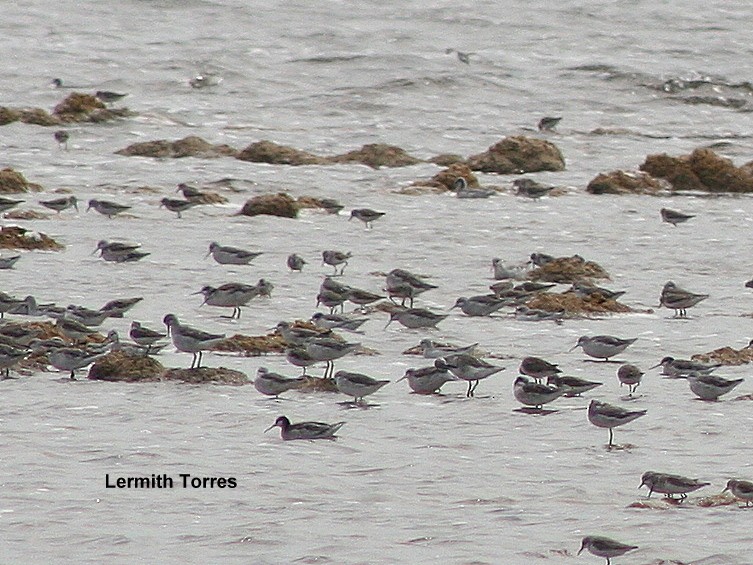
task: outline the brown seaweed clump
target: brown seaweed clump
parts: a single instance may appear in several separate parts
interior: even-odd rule
[[[649,194],[654,195],[668,189],[665,181],[661,181],[644,172],[626,172],[621,170],[617,170],[609,173],[600,173],[593,179],[589,183],[586,188],[587,192],[595,195],[608,194]]]
[[[75,92],[67,96],[64,100],[57,104],[53,110],[53,116],[63,123],[80,122],[101,122],[110,121],[114,119],[126,117],[132,114],[127,108],[107,108],[106,105],[94,96],[81,93]]]
[[[655,177],[665,179],[671,183],[673,190],[680,191],[696,191],[746,193],[753,192],[753,176],[749,173],[747,168],[735,166],[730,159],[721,157],[710,149],[696,149],[689,155],[678,157],[671,157],[665,154],[650,155],[639,168]]]
[[[335,384],[334,379],[328,378],[316,377],[305,375],[306,379],[305,383],[296,390],[304,392],[339,392]]]
[[[3,226],[0,230],[0,248],[11,249],[42,250],[51,250],[56,251],[64,249],[64,246],[45,234],[28,230],[18,226]]]
[[[606,270],[596,263],[591,261],[588,261],[577,255],[570,257],[562,257],[556,258],[533,270],[529,273],[528,278],[534,281],[549,282],[565,284],[570,284],[584,280],[595,279],[611,279]]]
[[[214,351],[218,351],[240,353],[247,357],[273,353],[279,354],[284,352],[286,345],[281,335],[273,334],[262,336],[248,336],[237,334],[222,341],[213,348]]]
[[[248,216],[263,215],[270,215],[291,218],[296,218],[298,213],[298,206],[295,200],[291,196],[286,193],[259,195],[247,201],[242,208],[239,214]]]
[[[744,347],[738,350],[728,346],[719,348],[707,353],[692,355],[691,360],[707,363],[718,363],[723,365],[734,366],[750,363],[753,359],[753,348],[749,346]]]
[[[280,145],[268,140],[262,140],[250,144],[236,155],[237,159],[244,161],[265,163],[272,164],[297,165],[317,165],[326,163],[326,159],[305,151],[299,150],[288,146]]]
[[[4,194],[23,193],[31,191],[41,191],[42,189],[41,185],[28,182],[26,178],[19,172],[11,168],[5,168],[0,171],[0,194]]]
[[[214,368],[206,367],[198,367],[200,368],[182,369],[177,368],[169,369],[163,373],[162,380],[171,380],[180,381],[189,384],[221,384],[238,386],[250,383],[247,375],[239,371],[221,367]]]
[[[215,158],[225,156],[236,156],[237,150],[225,144],[212,144],[197,136],[189,136],[175,141],[159,140],[137,143],[132,144],[115,152],[117,155],[162,158],[182,158],[186,157]]]
[[[507,174],[519,174],[528,172],[549,171],[561,171],[565,169],[565,163],[564,158],[558,148],[552,143],[545,140],[523,136],[510,136],[491,146],[485,152],[468,157],[466,163],[473,170],[492,173]]]
[[[160,362],[149,356],[138,356],[130,355],[122,351],[114,351],[95,362],[89,370],[87,379],[115,382],[154,382],[160,380],[165,368]]]
[[[613,299],[608,299],[598,293],[591,294],[583,298],[572,292],[559,293],[539,293],[525,304],[530,308],[554,312],[563,311],[567,314],[578,314],[582,315],[593,314],[620,313],[634,312],[632,308]]]
[[[410,155],[403,149],[397,146],[385,144],[367,144],[358,149],[337,156],[326,158],[327,163],[360,163],[375,169],[383,167],[401,167],[415,165],[422,161]]]

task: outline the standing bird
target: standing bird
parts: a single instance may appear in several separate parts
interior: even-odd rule
[[[262,394],[278,398],[280,394],[289,390],[300,388],[306,383],[306,377],[301,377],[291,378],[282,376],[282,375],[268,371],[265,367],[259,367],[257,371],[257,376],[253,383],[256,390]]]
[[[689,292],[679,287],[673,281],[668,281],[664,286],[661,293],[659,306],[663,306],[675,310],[675,317],[679,317],[683,318],[687,316],[686,309],[691,307],[708,298],[709,294],[698,294]]]
[[[168,333],[171,337],[174,345],[179,351],[193,353],[192,363],[190,368],[200,368],[202,356],[202,351],[210,349],[225,339],[225,335],[213,334],[185,325],[181,324],[178,319],[174,314],[168,314],[164,317],[163,322],[168,328]]]
[[[459,380],[448,371],[439,359],[439,367],[435,365],[418,369],[408,368],[405,373],[398,381],[407,379],[409,386],[414,393],[419,394],[426,395],[438,393],[443,385],[448,381]]]
[[[496,366],[488,363],[474,356],[467,354],[456,354],[435,360],[435,367],[448,370],[459,379],[469,382],[466,394],[467,398],[473,397],[476,389],[480,381],[505,369],[505,367]]]
[[[672,499],[674,494],[680,494],[680,500],[686,499],[688,493],[709,485],[710,483],[677,475],[647,471],[642,476],[642,481],[638,488],[645,486],[649,488],[648,499],[653,492],[666,494],[668,498]]]
[[[599,335],[595,336],[581,336],[576,344],[570,351],[572,351],[578,347],[582,347],[585,354],[590,356],[608,362],[610,357],[620,354],[629,346],[637,340],[637,338],[632,338],[624,339],[606,335]]]
[[[260,294],[259,286],[233,282],[224,284],[216,288],[208,285],[193,294],[201,294],[205,297],[202,305],[233,308],[230,319],[240,319],[241,313],[241,307],[246,305],[249,301]]]
[[[146,352],[147,356],[151,351],[151,347],[159,340],[166,337],[166,334],[148,328],[141,325],[141,323],[137,321],[132,321],[129,331],[129,336],[134,342],[143,347],[147,348]]]
[[[538,123],[538,127],[539,131],[544,132],[551,132],[555,131],[555,128],[562,119],[562,117],[542,117]]]
[[[220,264],[245,265],[250,263],[254,259],[262,254],[261,252],[253,252],[230,246],[225,246],[215,242],[211,242],[209,246],[209,251],[205,257],[211,255],[216,262]]]
[[[366,208],[359,209],[353,209],[350,216],[349,221],[355,218],[365,223],[366,228],[369,229],[373,227],[373,222],[378,219],[385,215],[385,213],[376,211],[372,209]]]
[[[638,548],[638,546],[627,545],[609,538],[601,536],[587,536],[582,539],[582,544],[580,549],[578,555],[585,549],[594,555],[606,558],[606,565],[611,565],[610,559],[624,554],[630,551]]]
[[[194,201],[175,199],[165,197],[161,199],[160,203],[160,207],[164,207],[170,211],[176,213],[178,218],[182,218],[181,213],[198,204],[198,202]]]
[[[73,207],[78,211],[77,200],[75,196],[71,195],[72,196],[63,197],[50,200],[42,201],[38,203],[47,208],[55,211],[59,213],[68,208]]]
[[[111,218],[131,208],[131,206],[123,205],[109,201],[93,199],[91,199],[88,204],[87,211],[93,207],[99,213]]]
[[[624,385],[628,385],[629,395],[632,395],[640,384],[642,377],[644,374],[638,367],[632,364],[624,364],[618,369],[617,374],[618,379],[620,382],[620,386]]]
[[[335,250],[326,250],[322,252],[322,264],[326,264],[334,267],[334,275],[338,275],[338,266],[342,264],[339,275],[343,274],[345,268],[348,264],[348,260],[353,255],[349,252],[345,253]]]
[[[68,132],[64,130],[59,130],[54,132],[54,138],[58,143],[61,148],[68,150],[68,141],[70,136]]]
[[[622,425],[626,424],[646,414],[647,410],[630,411],[617,406],[595,400],[592,400],[588,409],[588,419],[595,426],[609,429],[609,447],[613,446],[613,428]]]
[[[662,221],[669,223],[675,226],[680,223],[683,223],[696,216],[690,215],[677,211],[665,208],[662,208],[660,211]]]
[[[713,375],[695,373],[688,376],[687,378],[691,391],[702,400],[711,401],[716,401],[721,396],[729,392],[743,382],[743,378],[731,380]]]
[[[450,308],[460,308],[465,315],[472,317],[490,316],[490,315],[509,303],[506,299],[502,299],[487,295],[480,295],[469,297],[461,297],[457,299],[455,304]]]
[[[266,429],[265,433],[275,427],[281,427],[281,436],[283,440],[297,440],[306,439],[310,440],[317,439],[335,439],[337,431],[346,423],[343,421],[332,424],[317,422],[303,422],[292,424],[288,418],[284,416],[279,416],[273,425]]]
[[[372,394],[390,382],[389,380],[378,380],[360,373],[351,372],[340,370],[334,374],[335,385],[340,392],[354,398],[354,403],[359,404],[363,403],[363,398],[368,395]]]
[[[530,381],[525,376],[518,376],[514,383],[513,391],[516,399],[523,404],[528,406],[532,406],[536,409],[541,410],[544,404],[551,402],[562,396],[568,392],[567,387],[561,388]]]
[[[519,373],[531,377],[537,381],[542,381],[551,377],[553,377],[562,372],[555,363],[553,364],[541,358],[529,356],[523,359],[519,367]]]
[[[401,305],[405,306],[405,300],[409,300],[410,308],[413,308],[414,298],[420,294],[429,290],[438,288],[437,286],[426,282],[419,276],[402,269],[392,269],[386,276],[386,291],[390,299],[397,297],[402,299]]]
[[[438,323],[447,318],[447,314],[436,314],[426,309],[416,308],[405,309],[401,308],[390,313],[390,318],[385,326],[385,330],[389,326],[392,321],[397,321],[405,327],[411,329],[436,327]]]
[[[747,508],[753,500],[753,482],[736,479],[730,479],[727,483],[723,492],[730,491],[737,498],[744,501]]]
[[[286,264],[291,271],[297,272],[301,272],[306,262],[302,257],[294,253],[288,256]]]

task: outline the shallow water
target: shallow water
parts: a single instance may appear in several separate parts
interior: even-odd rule
[[[524,7],[488,2],[398,3],[175,1],[59,4],[41,0],[6,7],[0,26],[6,74],[0,105],[52,107],[69,92],[48,87],[54,76],[84,92],[102,89],[129,92],[123,103],[139,115],[115,124],[71,126],[70,151],[58,150],[51,129],[17,123],[0,128],[4,162],[46,188],[21,208],[60,190],[132,204],[132,214],[111,220],[89,211],[18,223],[64,242],[66,251],[25,253],[14,270],[0,272],[3,292],[50,302],[98,307],[114,297],[144,296],[127,317],[107,324],[125,334],[132,318],[156,328],[168,311],[207,331],[256,335],[285,319],[310,318],[324,268],[318,259],[323,249],[351,250],[343,282],[378,292],[384,280],[373,273],[400,267],[426,275],[440,288],[422,295],[419,305],[446,312],[458,296],[486,293],[492,257],[523,262],[532,251],[581,256],[605,266],[628,305],[653,312],[556,324],[519,322],[506,315],[478,320],[453,312],[434,332],[405,330],[376,313],[355,338],[381,355],[344,358],[336,367],[394,380],[426,361],[400,354],[426,336],[461,344],[480,342],[507,370],[480,383],[476,398],[464,399],[464,384],[448,383],[441,398],[410,395],[404,383],[390,384],[370,398],[369,409],[352,409],[341,395],[290,393],[280,402],[263,398],[251,387],[195,387],[166,383],[139,385],[67,381],[53,371],[3,382],[1,511],[6,525],[1,547],[9,562],[84,563],[152,561],[190,563],[591,563],[598,557],[575,557],[582,535],[603,534],[641,547],[616,563],[653,563],[659,559],[728,564],[749,563],[750,536],[737,506],[659,510],[627,508],[647,492],[636,490],[646,469],[696,476],[713,483],[691,497],[718,493],[730,477],[753,477],[746,436],[753,414],[747,401],[697,402],[685,383],[648,372],[631,403],[616,381],[617,364],[586,363],[580,350],[567,353],[583,333],[640,338],[620,358],[646,369],[666,355],[683,357],[749,341],[748,241],[753,215],[751,198],[586,196],[584,186],[599,172],[636,168],[651,152],[678,155],[708,144],[740,165],[750,159],[747,4],[737,1],[715,8],[698,2],[529,3]],[[565,154],[567,171],[529,176],[569,188],[565,196],[533,202],[504,193],[488,201],[458,201],[447,195],[403,196],[392,191],[436,172],[434,165],[375,171],[362,166],[282,167],[222,159],[149,160],[112,154],[132,142],[195,135],[239,148],[262,138],[323,154],[341,153],[372,142],[393,143],[422,158],[442,152],[476,154],[508,134],[533,135],[542,115],[564,115],[557,134],[547,135]],[[559,399],[548,416],[520,413],[511,391],[518,364],[525,355],[540,355],[573,374],[606,383],[585,398]],[[294,195],[335,196],[349,208],[370,207],[388,212],[370,231],[341,217],[305,211],[298,220],[232,216],[253,194],[284,190]],[[271,299],[252,302],[235,323],[190,293],[229,281],[253,283],[263,276],[276,285]],[[157,205],[180,182],[204,183],[234,178],[229,205],[194,207],[180,221]],[[237,489],[106,490],[104,477],[150,475],[236,477]],[[648,410],[647,416],[615,431],[616,441],[629,449],[606,451],[606,431],[589,425],[585,410],[590,397]],[[276,430],[262,433],[282,413],[294,420],[347,421],[337,442],[282,442]],[[679,321],[655,304],[666,280],[712,296]],[[140,263],[113,265],[91,255],[98,239],[139,240],[152,255]],[[265,252],[250,267],[225,267],[203,258],[211,240]],[[288,375],[295,373],[282,357],[246,358],[208,353],[205,364],[239,369],[253,377],[261,364]],[[661,223],[658,210],[666,205],[698,216],[677,228]],[[201,72],[214,72],[224,80],[215,88],[193,91],[186,81]],[[310,261],[302,274],[287,273],[284,258],[294,250]],[[159,359],[168,366],[188,366],[190,359],[170,348]],[[449,47],[473,53],[468,67],[444,51]],[[481,174],[482,183],[507,186],[512,178]],[[749,376],[746,366],[719,370],[726,377]],[[729,396],[753,393],[747,381]]]

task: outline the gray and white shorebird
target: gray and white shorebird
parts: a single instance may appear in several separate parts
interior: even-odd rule
[[[550,311],[539,309],[530,308],[524,305],[521,305],[515,308],[514,316],[516,320],[527,322],[531,322],[552,321],[559,325],[563,324],[563,320],[567,314],[565,310]]]
[[[306,377],[297,377],[293,378],[284,376],[277,373],[271,372],[265,367],[258,367],[256,378],[253,382],[255,389],[262,394],[269,396],[279,397],[279,395],[287,391],[297,389],[306,383]]]
[[[394,298],[400,298],[402,307],[408,299],[410,308],[413,308],[414,300],[417,296],[429,290],[438,288],[437,286],[427,282],[421,277],[403,269],[397,268],[387,273],[385,290],[391,301]]]
[[[73,341],[85,341],[89,335],[97,334],[97,331],[78,320],[70,317],[66,314],[56,319],[55,325],[60,332]]]
[[[662,374],[670,377],[679,378],[685,378],[691,375],[709,374],[722,365],[720,364],[707,364],[685,359],[676,359],[670,356],[666,356],[656,365],[649,368],[652,369],[662,367]]]
[[[64,130],[56,130],[53,135],[55,140],[58,144],[60,148],[67,150],[68,148],[68,142],[70,135],[68,131]]]
[[[632,411],[610,404],[592,399],[588,409],[588,418],[591,423],[598,427],[609,429],[609,440],[608,445],[613,447],[613,428],[629,423],[638,418],[646,414],[648,410],[642,410]]]
[[[16,256],[0,257],[0,270],[5,270],[12,269],[16,263],[21,259],[21,255],[14,255]]]
[[[567,390],[564,396],[570,397],[578,396],[604,384],[601,382],[591,381],[574,376],[560,375],[557,375],[547,378],[547,385]]]
[[[595,336],[581,336],[576,344],[570,351],[572,351],[578,347],[582,347],[584,353],[592,357],[606,361],[615,356],[621,353],[629,346],[635,342],[638,338],[631,338],[625,339],[607,335],[599,335]]]
[[[241,313],[241,307],[246,305],[252,299],[260,294],[259,289],[257,285],[251,285],[240,283],[232,282],[216,287],[206,285],[200,290],[192,294],[201,294],[205,297],[202,305],[206,305],[220,307],[233,308],[230,319],[240,319]]]
[[[288,256],[286,262],[287,266],[290,270],[294,272],[301,272],[304,266],[307,262],[299,254],[293,253]]]
[[[350,287],[345,294],[347,300],[359,306],[362,312],[364,310],[365,306],[381,300],[385,298],[384,296],[361,289]]]
[[[163,319],[164,324],[168,327],[168,334],[171,338],[174,345],[179,351],[193,354],[192,363],[190,368],[200,368],[203,351],[211,349],[225,339],[225,334],[212,334],[180,323],[177,317],[173,314],[167,314]]]
[[[581,298],[586,299],[593,296],[599,296],[605,299],[610,299],[615,300],[626,293],[626,291],[615,291],[588,283],[581,281],[577,281],[572,284],[571,291]]]
[[[26,347],[43,331],[37,327],[33,327],[27,324],[11,323],[0,324],[0,340],[16,348]]]
[[[346,315],[328,314],[317,312],[311,316],[311,322],[318,327],[325,329],[340,329],[353,332],[358,332],[359,328],[369,319],[365,317],[359,318],[355,318]]]
[[[4,212],[13,208],[19,204],[24,202],[24,200],[19,200],[11,199],[4,197],[0,197],[0,213]]]
[[[469,188],[467,181],[464,177],[457,177],[453,183],[452,188],[457,198],[464,199],[478,199],[487,198],[497,193],[496,191],[491,189],[477,188]]]
[[[542,267],[556,259],[554,256],[547,254],[539,252],[533,252],[529,257],[528,263],[536,267]]]
[[[48,200],[39,201],[39,204],[58,213],[69,208],[75,208],[78,212],[78,202],[76,197],[72,195],[64,197],[56,198]]]
[[[346,266],[348,265],[348,259],[352,257],[352,252],[343,252],[336,250],[326,250],[322,252],[322,264],[333,266],[334,270],[334,275],[342,275]],[[338,274],[338,266],[342,265],[342,266]]]
[[[286,344],[295,346],[300,345],[304,345],[308,340],[320,337],[325,337],[325,334],[332,332],[320,331],[300,326],[296,326],[286,321],[280,321],[274,328],[282,337]]]
[[[109,317],[116,318],[123,318],[124,314],[134,306],[143,300],[143,297],[131,297],[133,298],[117,299],[110,300],[99,309],[108,312]]]
[[[546,132],[552,132],[562,119],[562,117],[557,117],[545,116],[539,120],[537,126],[539,131]]]
[[[423,357],[429,359],[435,359],[452,355],[463,354],[467,354],[472,355],[478,345],[478,342],[465,346],[457,346],[441,345],[431,339],[425,338],[420,341],[418,345],[422,352]]]
[[[336,434],[345,423],[344,421],[331,424],[326,423],[309,421],[292,424],[288,418],[284,416],[279,416],[273,425],[266,429],[264,433],[278,426],[281,430],[281,436],[283,440],[304,440],[327,439],[331,440],[336,438]]]
[[[525,197],[536,200],[549,194],[555,187],[553,186],[544,185],[532,179],[526,178],[520,178],[514,180],[512,184],[516,191],[516,195]]]
[[[160,207],[164,207],[168,210],[177,214],[177,218],[181,218],[183,212],[199,204],[195,201],[175,199],[165,197],[160,200]]]
[[[29,350],[16,347],[4,343],[0,343],[0,374],[4,380],[10,378],[10,368],[17,364],[31,353]]]
[[[413,308],[403,309],[401,308],[390,313],[390,318],[385,326],[385,330],[389,326],[391,322],[396,321],[405,327],[410,329],[427,328],[434,328],[438,323],[447,318],[447,314],[437,314],[422,308]]]
[[[435,365],[416,369],[412,368],[406,369],[404,376],[397,380],[407,380],[409,386],[414,393],[425,395],[439,393],[442,386],[447,382],[459,380],[440,362],[440,368]]]
[[[692,492],[710,484],[709,482],[703,482],[697,479],[688,478],[678,475],[647,471],[641,477],[641,483],[638,488],[647,486],[649,490],[647,498],[654,492],[665,494],[667,498],[673,499],[675,495],[679,495],[680,500],[687,498],[687,493]]]
[[[323,305],[330,309],[330,314],[334,314],[335,311],[339,306],[343,312],[344,308],[344,303],[347,299],[346,294],[342,294],[331,290],[321,289],[316,297],[316,306]]]
[[[698,373],[700,374],[691,374],[687,378],[689,386],[691,391],[702,400],[711,401],[715,401],[723,395],[728,393],[743,382],[744,378],[734,379],[727,379],[713,375]]]
[[[585,536],[582,540],[582,544],[580,549],[578,555],[585,549],[596,556],[606,558],[606,565],[611,565],[611,558],[620,556],[630,551],[638,548],[638,546],[628,545],[603,536]]]
[[[96,327],[101,325],[104,321],[106,319],[110,317],[110,313],[106,311],[96,310],[81,306],[74,305],[70,305],[65,308],[64,316],[70,319],[75,320],[89,327]]]
[[[220,264],[241,265],[247,265],[254,259],[262,254],[262,252],[254,252],[230,246],[225,246],[215,242],[211,242],[209,246],[209,250],[206,257],[212,256],[215,261]]]
[[[525,265],[506,265],[503,260],[497,257],[492,259],[492,264],[493,276],[495,280],[505,280],[509,279],[518,280],[522,280],[526,277],[528,270]]]
[[[307,368],[317,363],[319,361],[312,356],[301,346],[293,346],[286,348],[285,352],[287,361],[294,366],[302,368],[302,375],[306,375]]]
[[[730,479],[727,483],[723,492],[730,491],[736,498],[745,502],[745,506],[748,507],[753,501],[753,482],[745,480],[735,479]]]
[[[302,347],[309,356],[317,362],[326,362],[327,366],[325,369],[324,378],[331,377],[334,371],[334,361],[357,350],[362,344],[356,343],[345,342],[338,339],[324,337],[308,339]]]
[[[101,214],[111,218],[128,210],[131,209],[131,206],[119,204],[111,201],[94,199],[90,199],[87,207],[87,211],[92,208]]]
[[[338,391],[349,396],[353,397],[356,404],[362,403],[365,396],[371,395],[389,383],[389,380],[378,380],[364,374],[340,370],[334,374],[334,381]]]
[[[680,223],[683,223],[695,217],[694,215],[690,215],[677,211],[665,208],[662,208],[660,211],[662,221],[669,223],[675,226]]]
[[[537,381],[541,381],[557,375],[562,372],[558,367],[558,366],[538,357],[528,356],[523,359],[519,367],[519,373],[530,377]]]
[[[468,382],[468,388],[466,392],[466,397],[473,397],[481,379],[487,378],[505,369],[506,367],[496,366],[474,356],[466,354],[454,354],[446,357],[435,360],[435,367],[448,370],[458,378]]]
[[[69,347],[52,349],[48,354],[48,360],[52,366],[61,371],[70,371],[70,379],[75,381],[75,371],[83,368],[91,364],[98,359],[104,356],[107,352],[99,351],[91,351],[86,349]]]
[[[335,199],[329,198],[324,198],[319,201],[319,206],[323,209],[330,214],[336,215],[345,207]]]
[[[385,215],[385,213],[377,211],[367,208],[360,208],[358,209],[353,209],[350,214],[349,221],[355,218],[363,222],[368,230],[373,227],[373,222],[379,219]]]
[[[708,298],[709,294],[701,294],[693,293],[679,287],[672,281],[668,281],[664,286],[661,293],[659,306],[664,306],[675,311],[675,317],[679,317],[683,318],[687,316],[686,309],[691,307]]]
[[[632,395],[640,384],[642,377],[644,374],[636,365],[630,364],[624,364],[617,370],[617,376],[621,386],[628,385],[629,395]]]
[[[100,90],[95,92],[95,97],[102,102],[106,104],[111,104],[123,98],[129,94],[125,93],[119,93],[111,91],[104,91]]]
[[[534,407],[536,409],[542,409],[543,405],[553,401],[567,393],[567,389],[554,386],[547,385],[530,380],[524,376],[520,376],[515,379],[513,389],[514,397],[520,402],[525,405]]]
[[[490,295],[478,295],[470,297],[459,297],[451,308],[459,308],[466,316],[475,317],[489,316],[509,303],[504,299],[500,299]]]
[[[138,321],[132,321],[129,331],[129,336],[134,342],[143,347],[147,347],[146,352],[147,356],[151,352],[151,348],[161,340],[167,336],[167,334],[145,327]]]
[[[96,248],[93,253],[99,252],[101,257],[106,261],[119,263],[134,262],[150,255],[151,253],[140,251],[140,244],[136,244],[121,242],[110,242],[106,240],[100,240]]]

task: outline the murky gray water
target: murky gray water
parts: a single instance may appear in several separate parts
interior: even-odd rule
[[[751,156],[748,5],[740,1],[713,8],[699,2],[547,3],[473,2],[407,3],[147,1],[57,3],[39,0],[5,7],[0,26],[5,73],[0,105],[52,107],[68,93],[48,87],[54,76],[86,93],[101,89],[130,92],[123,103],[140,115],[111,125],[73,125],[69,152],[58,150],[51,129],[17,123],[0,128],[4,161],[47,189],[70,188],[82,201],[98,196],[134,205],[132,216],[110,220],[89,211],[19,224],[50,234],[67,245],[63,253],[26,253],[14,271],[0,271],[1,290],[50,302],[98,307],[113,297],[144,296],[127,318],[107,324],[125,334],[132,318],[157,327],[166,312],[212,332],[259,334],[284,319],[309,318],[324,268],[317,261],[323,248],[353,251],[343,282],[378,292],[384,280],[370,273],[400,267],[428,275],[440,288],[425,294],[420,305],[446,311],[458,296],[486,293],[492,256],[522,262],[532,251],[581,256],[604,265],[631,307],[652,308],[666,280],[711,296],[686,321],[669,319],[669,311],[551,324],[522,323],[506,316],[477,320],[453,312],[430,337],[457,343],[476,343],[501,356],[505,371],[481,383],[475,399],[464,399],[464,384],[447,384],[444,398],[410,396],[404,383],[390,384],[372,397],[371,409],[346,409],[337,395],[293,393],[276,403],[250,388],[62,382],[54,371],[2,382],[2,553],[9,562],[320,563],[598,563],[596,556],[573,557],[584,534],[604,534],[641,547],[615,563],[691,562],[742,564],[750,562],[748,516],[735,507],[640,510],[627,507],[642,495],[639,476],[649,468],[711,480],[703,494],[719,493],[729,477],[753,478],[747,432],[753,419],[749,401],[697,402],[683,381],[666,380],[650,371],[631,406],[648,409],[647,416],[615,431],[617,441],[635,448],[606,452],[606,432],[586,422],[587,399],[559,399],[548,417],[518,414],[511,386],[522,356],[541,355],[575,375],[606,382],[588,397],[625,405],[613,364],[584,363],[582,352],[567,353],[580,335],[601,333],[640,338],[622,357],[646,369],[665,355],[685,357],[724,345],[744,346],[749,339],[748,248],[753,202],[748,198],[593,197],[582,189],[599,172],[637,167],[650,153],[682,154],[709,144],[740,165]],[[459,201],[447,195],[402,196],[391,191],[439,170],[433,165],[375,171],[362,166],[278,167],[224,159],[151,160],[112,154],[132,142],[195,136],[241,148],[262,138],[323,154],[341,153],[374,141],[395,144],[422,158],[442,152],[476,154],[508,134],[538,135],[534,126],[543,115],[565,116],[552,140],[567,158],[567,171],[530,176],[570,188],[566,196],[534,202],[504,194],[489,201]],[[388,212],[370,232],[345,218],[304,211],[299,220],[231,216],[253,194],[284,190],[294,195],[335,196],[349,208],[371,207]],[[342,359],[336,366],[394,380],[425,361],[400,354],[428,334],[385,325],[386,315],[374,315],[359,340],[382,355]],[[231,322],[190,294],[205,285],[262,278],[276,284],[272,300],[252,302],[239,322]],[[156,205],[179,182],[205,183],[228,177],[239,179],[228,205],[194,208],[180,221]],[[152,475],[212,477],[236,477],[236,489],[106,490],[105,477]],[[261,433],[281,413],[295,420],[347,421],[337,442],[282,442],[277,432]],[[140,264],[113,265],[90,255],[99,239],[139,240],[152,255]],[[210,240],[265,251],[249,268],[226,268],[203,258]],[[260,364],[289,375],[296,373],[281,357],[249,359],[208,354],[206,365],[234,367],[253,376]],[[668,205],[698,216],[677,229],[660,222],[658,209]],[[213,72],[224,79],[215,89],[192,90],[186,81],[200,72]],[[302,274],[288,274],[284,258],[294,250],[311,262]],[[189,356],[169,350],[160,359],[170,366],[189,366]],[[468,67],[444,51],[449,47],[473,53]],[[743,366],[718,372],[726,377],[749,376]],[[508,185],[510,178],[485,175],[482,183]],[[732,396],[752,392],[747,381]]]

